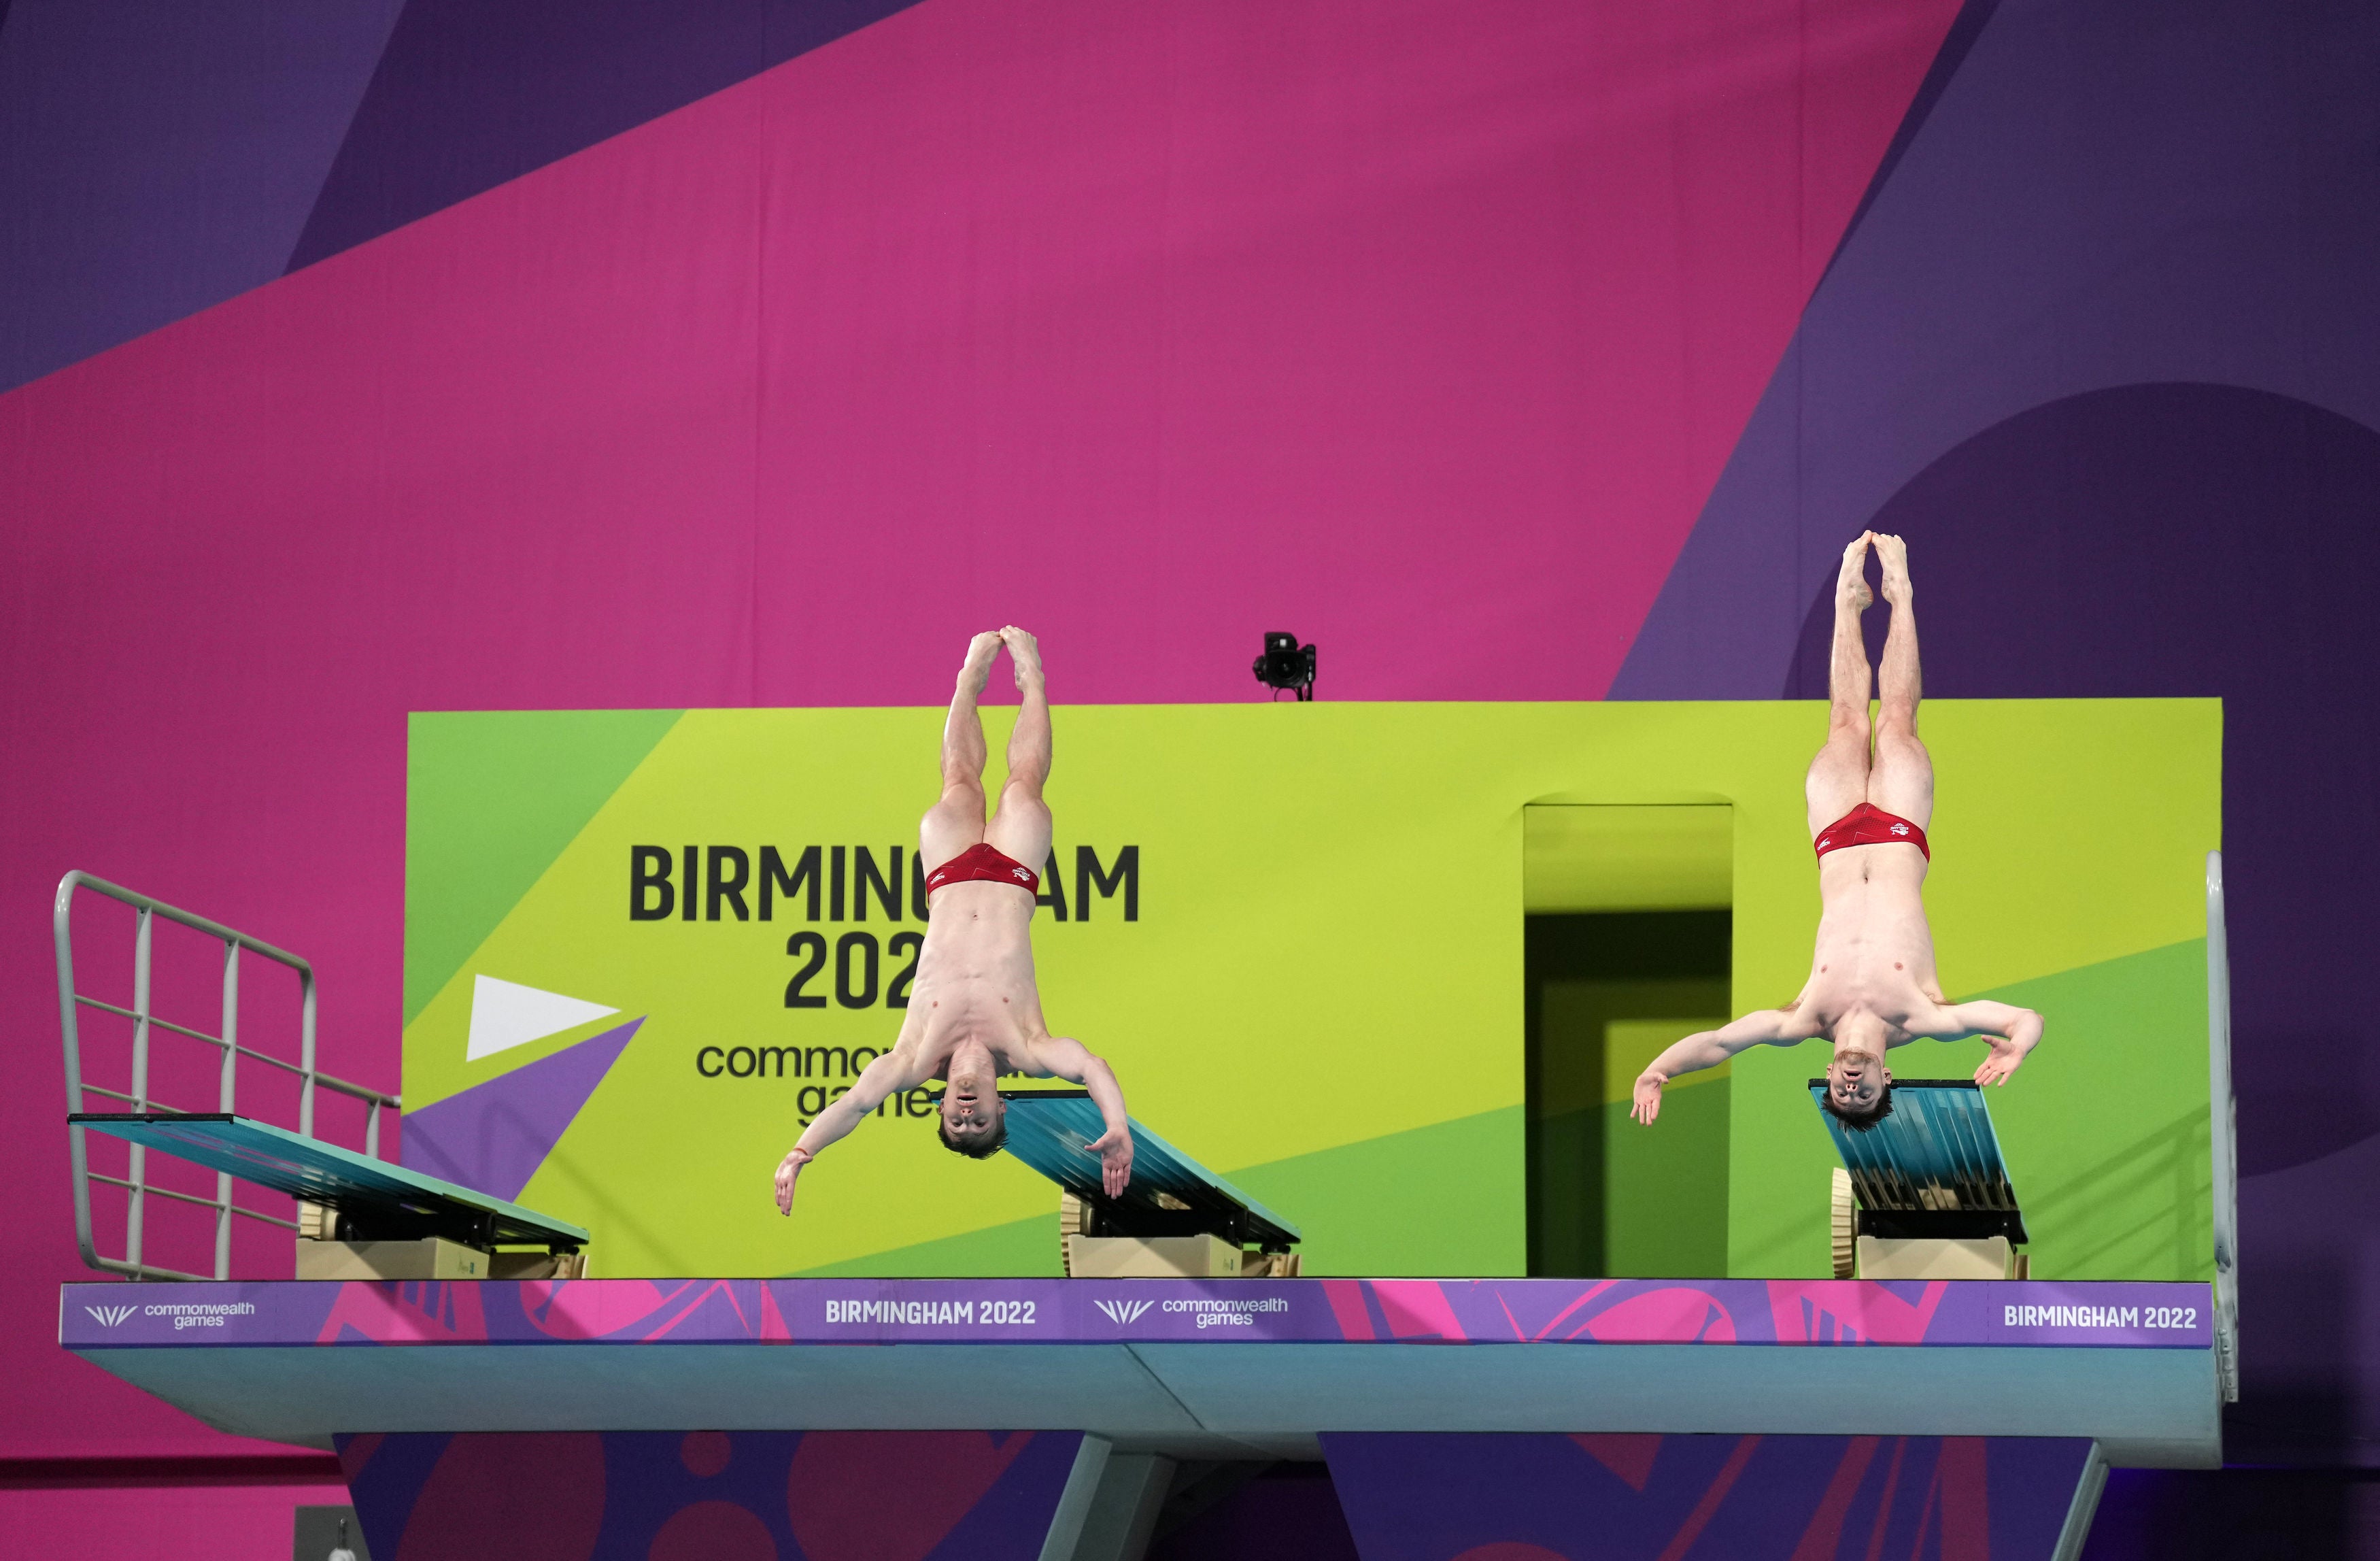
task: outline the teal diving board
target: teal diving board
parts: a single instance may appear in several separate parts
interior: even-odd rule
[[[2003,1236],[2021,1246],[2028,1238],[1982,1088],[1971,1080],[1897,1079],[1890,1086],[1891,1112],[1865,1130],[1852,1130],[1825,1107],[1826,1079],[1810,1079],[1811,1096],[1850,1175],[1859,1205],[1858,1233],[1888,1238],[1964,1238]]]
[[[590,1242],[589,1231],[492,1196],[261,1122],[232,1115],[78,1113],[67,1117],[70,1125],[110,1135],[297,1198],[337,1210],[356,1240],[412,1239],[435,1236],[486,1250],[499,1245],[544,1247],[558,1252],[575,1251]]]
[[[1003,1091],[1007,1152],[1099,1212],[1113,1234],[1145,1236],[1206,1233],[1269,1251],[1284,1251],[1303,1239],[1299,1228],[1206,1168],[1135,1119],[1126,1118],[1135,1149],[1131,1182],[1121,1198],[1110,1201],[1104,1193],[1101,1161],[1087,1148],[1107,1130],[1098,1106],[1085,1091]]]

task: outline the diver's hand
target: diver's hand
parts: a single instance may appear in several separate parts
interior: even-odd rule
[[[2024,1061],[2032,1048],[2031,1044],[2001,1037],[1986,1037],[1991,1048],[1990,1055],[1977,1068],[1973,1077],[1978,1085],[2004,1084]]]
[[[775,1201],[782,1214],[789,1215],[796,1181],[801,1170],[813,1157],[810,1152],[797,1146],[787,1154],[777,1168],[774,1178]]]
[[[1662,1089],[1668,1080],[1668,1075],[1648,1068],[1637,1080],[1634,1088],[1631,1116],[1643,1125],[1651,1125],[1659,1114]]]
[[[1088,1152],[1098,1155],[1102,1161],[1104,1192],[1108,1198],[1120,1198],[1130,1183],[1133,1156],[1132,1140],[1127,1128],[1111,1128],[1105,1134],[1087,1146]]]

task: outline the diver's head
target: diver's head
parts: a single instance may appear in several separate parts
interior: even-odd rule
[[[1881,1023],[1838,1031],[1835,1051],[1826,1070],[1825,1109],[1852,1130],[1865,1131],[1891,1112],[1891,1072],[1883,1060],[1884,1038]]]
[[[948,1088],[942,1092],[938,1133],[943,1144],[954,1152],[980,1159],[997,1152],[1005,1140],[1004,1104],[996,1088],[997,1077],[989,1049],[978,1043],[963,1043],[951,1059]]]

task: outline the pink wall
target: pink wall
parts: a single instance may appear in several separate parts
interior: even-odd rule
[[[293,1485],[181,1485],[127,1488],[0,1490],[0,1555],[17,1558],[54,1557],[85,1561],[278,1561],[289,1552],[296,1506],[343,1505],[347,1497],[343,1484]]]
[[[4,1164],[29,1207],[1,1290],[14,1323],[0,1379],[0,1457],[188,1452],[232,1445],[54,1348],[55,1283],[73,1275],[45,933],[50,885],[80,865],[298,948],[323,970],[325,1066],[381,1083],[396,1077],[405,713],[418,709],[939,702],[965,634],[1007,620],[1041,632],[1062,701],[1242,701],[1258,630],[1287,627],[1320,642],[1326,699],[1538,699],[1601,696],[1956,8],[1951,0],[1720,0],[1101,5],[931,0],[834,45],[412,226],[0,398],[0,539],[6,559],[0,969],[19,1000]]]

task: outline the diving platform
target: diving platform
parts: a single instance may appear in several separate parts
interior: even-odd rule
[[[724,1430],[1063,1430],[1092,1433],[1118,1449],[1183,1459],[1314,1458],[1321,1432],[1674,1433],[2090,1438],[2114,1464],[2207,1468],[2221,1459],[2214,1319],[2207,1284],[2000,1281],[1428,1279],[1187,1280],[585,1279],[564,1281],[70,1283],[61,1290],[60,1344],[91,1362],[226,1432],[319,1448],[344,1433]]]
[[[512,1545],[528,1513],[559,1555],[1139,1561],[1160,1520],[1274,1460],[1323,1460],[1365,1561],[1439,1561],[1493,1551],[1563,1556],[1722,1555],[1780,1561],[1893,1554],[2076,1558],[2108,1468],[2219,1466],[2222,1404],[2236,1395],[2236,1279],[2218,861],[2209,857],[2210,1098],[2216,1102],[2216,1282],[2032,1280],[2014,1250],[2028,1234],[1980,1091],[1909,1080],[1877,1131],[1829,1130],[1839,1152],[1835,1279],[1298,1278],[1301,1230],[1135,1121],[1132,1182],[1111,1200],[1089,1146],[1105,1126],[1084,1091],[1022,1091],[1008,1098],[1009,1152],[1058,1185],[1067,1278],[580,1278],[589,1231],[378,1158],[378,1115],[400,1100],[322,1076],[313,1065],[311,971],[292,955],[79,873],[61,883],[57,919],[78,1239],[87,1263],[135,1280],[61,1287],[60,1346],[221,1431],[337,1453],[374,1555],[473,1555]],[[181,921],[225,942],[225,1020],[218,1036],[154,1019],[142,974],[128,1006],[75,990],[64,917],[78,886],[135,909],[141,972],[152,918]],[[234,1179],[298,1197],[298,1263],[343,1244],[544,1247],[550,1273],[236,1281],[227,1275],[232,1217],[290,1222],[233,1201]],[[285,1068],[301,1089],[295,1131],[237,1114],[227,1067],[215,1113],[169,1112],[150,1097],[145,1049],[152,1028]],[[243,952],[291,964],[303,983],[299,1057],[278,1063],[237,1040],[234,996]],[[215,1278],[164,1270],[142,1252],[143,1192],[215,1213]],[[127,1089],[85,1082],[75,1019],[101,1007],[134,1025]],[[317,1085],[365,1103],[360,1153],[311,1133]],[[146,1184],[151,1150],[218,1171],[212,1201]],[[91,1184],[128,1193],[122,1256],[100,1246]],[[129,1143],[123,1177],[88,1167],[93,1135]],[[1970,1258],[1978,1277],[1895,1270]],[[86,1091],[130,1109],[84,1112]]]

